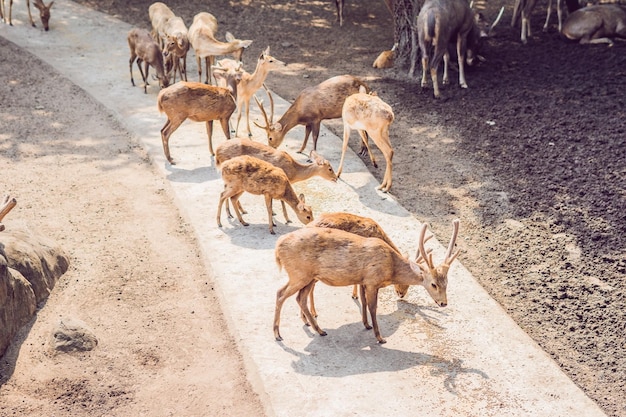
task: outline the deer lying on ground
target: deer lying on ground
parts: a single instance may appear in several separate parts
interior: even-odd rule
[[[55,1],[52,1],[46,5],[44,4],[42,0],[34,0],[33,5],[39,10],[41,22],[45,31],[49,30],[50,10]],[[4,0],[0,0],[0,19],[3,19],[4,23],[7,23],[7,18],[8,16],[8,22],[12,27],[12,10],[13,0],[9,0],[9,10],[7,15],[6,10],[4,4]],[[33,20],[30,8],[30,0],[26,0],[26,5],[28,13],[29,22],[32,27],[37,27]]]
[[[569,15],[564,24],[561,33],[567,38],[574,41],[578,41],[582,44],[592,44],[605,43],[612,47],[613,43],[612,38],[626,38],[626,9],[616,4],[599,4],[585,7],[575,11]]]
[[[224,201],[230,198],[238,219],[243,226],[249,226],[242,218],[237,201],[244,192],[259,195],[264,195],[268,214],[269,232],[274,235],[273,225],[273,216],[271,204],[273,199],[278,199],[288,204],[294,211],[301,222],[307,224],[313,220],[313,214],[310,206],[306,206],[304,194],[297,196],[287,176],[283,170],[267,162],[249,155],[241,155],[223,162],[220,167],[224,184],[224,189],[220,196],[217,214],[217,221],[218,227],[222,227],[221,220],[221,211]],[[285,219],[288,219],[287,213],[283,205]]]
[[[344,212],[334,212],[332,213],[323,213],[317,217],[314,221],[308,224],[307,227],[314,227],[340,229],[364,237],[373,237],[378,238],[384,241],[395,251],[400,254],[399,250],[394,244],[377,222],[370,218]],[[396,294],[401,298],[405,296],[409,289],[409,285],[404,285],[394,284]],[[310,292],[310,310],[313,316],[318,317],[314,302],[314,287]],[[357,291],[358,285],[354,285],[352,295],[353,300],[357,298]],[[363,306],[366,304],[361,300]]]
[[[277,241],[275,249],[275,257],[279,270],[284,268],[288,275],[288,283],[277,291],[276,305],[273,329],[277,341],[283,340],[279,331],[281,309],[286,299],[297,292],[297,301],[306,320],[321,336],[327,333],[321,329],[308,307],[307,300],[317,281],[333,286],[360,285],[361,296],[370,313],[374,333],[379,343],[387,342],[381,337],[376,316],[378,289],[392,284],[411,285],[422,285],[440,308],[447,306],[447,276],[450,266],[459,254],[454,249],[460,221],[455,220],[453,234],[443,263],[436,268],[432,261],[432,254],[421,256],[426,262],[415,262],[401,255],[384,241],[378,238],[367,238],[338,229],[313,227],[305,227],[280,237]],[[418,258],[423,254],[427,254],[424,245],[427,226],[423,225],[420,232]],[[366,329],[371,329],[368,322],[366,308],[362,307],[362,320]]]
[[[169,139],[173,132],[187,119],[197,122],[206,122],[210,154],[214,155],[212,144],[213,120],[219,120],[226,138],[230,140],[229,120],[236,107],[235,100],[229,88],[217,87],[195,82],[181,81],[173,85],[161,90],[157,98],[157,107],[160,113],[165,112],[168,119],[161,131],[163,147],[166,159],[173,165],[175,164],[170,155],[169,146]]]
[[[252,43],[252,40],[241,40],[237,39],[229,32],[226,33],[226,42],[218,41],[215,37],[218,25],[215,17],[209,13],[202,12],[195,15],[192,24],[189,28],[189,40],[195,52],[198,69],[198,81],[200,82],[202,78],[202,59],[205,59],[206,75],[205,83],[209,84],[211,80],[209,69],[213,64],[214,56],[232,54],[236,61],[241,61],[244,50]]]
[[[211,68],[213,76],[218,86],[228,88],[232,90],[234,98],[238,98],[239,85],[244,75],[245,71],[243,68],[243,63],[240,61],[236,61],[232,59],[223,59],[216,62]]]
[[[158,45],[146,29],[133,28],[128,33],[127,39],[130,50],[130,58],[129,62],[131,83],[135,86],[132,67],[135,60],[140,71],[144,84],[144,93],[147,94],[147,90],[149,70],[149,66],[152,66],[157,72],[156,78],[158,79],[160,87],[165,89],[169,84],[169,78],[165,73],[162,52]],[[142,70],[142,63],[145,65]]]
[[[427,72],[430,72],[435,97],[439,99],[440,95],[437,73],[442,57],[444,62],[443,81],[444,85],[449,83],[448,71],[449,57],[448,47],[451,42],[456,43],[459,72],[459,83],[462,88],[468,88],[465,76],[465,61],[471,66],[478,55],[481,40],[487,36],[499,21],[502,15],[504,7],[500,10],[500,15],[487,31],[487,25],[480,14],[475,13],[470,7],[466,0],[426,0],[419,12],[417,20],[417,27],[419,46],[422,53],[422,76],[421,85],[423,89],[427,84]]]
[[[398,46],[398,43],[395,43],[390,51],[388,50],[381,52],[374,62],[372,66],[375,68],[383,69],[388,68],[393,68],[396,55],[396,50]]]
[[[302,145],[298,152],[303,152],[306,147],[309,135],[312,133],[314,151],[316,147],[321,123],[323,119],[333,119],[341,117],[343,105],[347,97],[358,92],[361,86],[365,87],[368,92],[369,88],[362,80],[350,75],[334,76],[317,85],[306,88],[299,94],[293,103],[276,123],[273,123],[273,104],[271,108],[271,114],[269,119],[261,103],[257,100],[265,120],[266,126],[255,125],[267,131],[268,144],[275,148],[281,145],[288,131],[297,125],[305,125],[305,137]]]
[[[237,136],[243,108],[245,111],[245,115],[246,119],[248,136],[252,136],[249,119],[250,99],[258,89],[259,90],[264,83],[270,71],[285,66],[285,63],[277,59],[270,55],[270,47],[268,46],[261,54],[257,60],[257,64],[253,73],[244,72],[241,80],[238,86],[237,107],[237,121],[235,131]]]
[[[348,144],[351,129],[357,129],[362,142],[370,157],[372,164],[377,167],[375,159],[368,142],[368,134],[384,155],[386,162],[386,168],[382,183],[377,189],[387,193],[392,185],[392,165],[393,151],[389,137],[389,127],[394,119],[394,114],[390,106],[377,96],[366,93],[366,88],[362,86],[359,92],[346,98],[342,111],[342,116],[344,127],[342,153],[337,175],[339,177],[342,171],[344,159]]]
[[[297,161],[290,155],[286,152],[275,149],[267,145],[247,139],[238,138],[221,143],[215,150],[215,159],[218,170],[222,163],[237,156],[246,155],[252,156],[268,162],[284,171],[288,179],[292,184],[309,179],[314,176],[319,176],[330,181],[336,182],[337,177],[332,167],[329,162],[314,151],[310,153],[311,163],[303,164]],[[286,214],[285,201],[281,201],[286,222],[290,222]],[[227,214],[231,217],[227,200],[226,204]],[[245,214],[243,208],[239,205],[239,210]]]
[[[164,25],[164,31],[165,37],[163,40],[164,45],[163,49],[163,53],[168,63],[168,73],[173,74],[173,83],[176,83],[176,73],[179,72],[181,80],[187,81],[186,66],[186,59],[189,48],[188,30],[182,18],[177,16],[172,16]]]
[[[537,0],[516,0],[512,16],[511,24],[512,28],[516,26],[518,20],[521,16],[521,33],[520,38],[522,43],[526,44],[528,39],[531,35],[531,26],[530,19],[533,10],[537,4]],[[558,22],[559,33],[562,28],[562,13],[561,0],[556,0],[556,7]],[[547,12],[543,30],[545,33],[548,29],[552,8],[552,0],[548,0]]]

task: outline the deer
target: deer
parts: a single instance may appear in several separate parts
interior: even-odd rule
[[[427,85],[427,72],[430,72],[435,98],[441,98],[437,75],[438,67],[443,57],[444,64],[443,84],[449,84],[448,68],[449,60],[448,46],[450,42],[455,42],[459,69],[459,83],[461,88],[468,88],[465,76],[465,62],[472,66],[476,58],[482,59],[478,54],[482,39],[487,37],[499,21],[504,11],[504,7],[500,10],[500,14],[490,27],[486,29],[487,25],[480,13],[475,13],[470,7],[468,2],[464,0],[426,0],[419,12],[417,19],[418,42],[422,55],[422,73],[421,86],[423,90]]]
[[[226,87],[232,90],[234,98],[237,99],[238,95],[239,85],[243,77],[245,71],[243,68],[243,63],[240,61],[236,61],[232,59],[220,59],[211,67],[212,73],[217,85],[221,87]]]
[[[286,64],[270,55],[270,46],[262,51],[258,59],[254,72],[251,74],[244,71],[241,80],[238,85],[237,108],[236,126],[235,131],[237,136],[242,113],[244,108],[246,120],[248,137],[252,137],[249,118],[250,100],[256,91],[260,89],[263,85],[270,71],[284,67]]]
[[[523,44],[527,44],[528,37],[531,37],[531,28],[530,19],[533,10],[537,4],[537,0],[516,0],[514,6],[511,23],[511,27],[515,27],[519,18],[521,17],[521,30],[520,39]],[[559,33],[562,29],[562,9],[561,0],[556,0],[556,9],[558,21],[558,27]],[[545,22],[542,31],[547,32],[549,26],[549,22],[552,10],[552,0],[548,0],[547,12]]]
[[[305,137],[302,145],[297,153],[302,153],[306,147],[310,133],[312,134],[313,142],[313,150],[316,150],[321,122],[326,119],[335,119],[341,117],[343,105],[347,97],[358,92],[361,86],[365,87],[368,92],[370,88],[360,79],[351,75],[343,75],[330,78],[315,86],[308,87],[303,90],[279,120],[273,124],[273,101],[270,93],[271,111],[269,119],[261,102],[255,97],[265,121],[265,127],[255,122],[256,126],[266,131],[269,145],[277,149],[281,145],[288,131],[297,125],[305,125]]]
[[[187,81],[186,66],[186,59],[189,48],[188,30],[182,18],[178,16],[173,16],[166,21],[163,30],[165,37],[163,40],[163,53],[169,63],[168,73],[173,73],[173,82],[176,82],[176,73],[179,72],[181,80]]]
[[[318,176],[329,181],[336,182],[337,177],[330,163],[316,152],[312,150],[310,156],[311,162],[304,164],[297,161],[290,155],[286,152],[275,149],[270,146],[244,138],[237,138],[224,142],[217,147],[215,151],[215,160],[218,170],[222,163],[237,156],[246,155],[252,156],[263,160],[283,170],[291,184],[310,179],[312,176]],[[281,201],[283,212],[286,213],[285,202]],[[230,217],[228,201],[226,203],[227,215]],[[246,214],[240,204],[238,209],[244,214]],[[285,213],[286,223],[291,222]]]
[[[49,21],[51,16],[50,11],[54,3],[54,1],[49,2],[46,6],[42,0],[34,0],[33,5],[39,10],[41,22],[45,31],[49,31]],[[9,0],[9,7],[8,16],[4,5],[4,0],[0,0],[0,17],[6,25],[7,21],[7,16],[8,18],[8,22],[10,26],[13,26],[12,21],[12,10],[13,0]],[[29,22],[32,27],[37,27],[32,17],[30,6],[30,0],[26,0],[26,5],[28,14]]]
[[[131,84],[135,86],[132,67],[135,60],[140,71],[144,84],[144,93],[147,94],[149,66],[153,66],[157,73],[156,77],[159,81],[160,88],[168,87],[169,83],[169,78],[165,73],[162,52],[158,45],[146,29],[133,28],[128,33],[127,39],[130,50],[130,57],[129,61]],[[142,70],[142,62],[145,68]]]
[[[187,119],[197,122],[206,122],[206,127],[210,154],[214,155],[212,143],[213,121],[219,120],[226,138],[230,140],[229,120],[236,107],[236,103],[231,91],[227,88],[212,86],[201,83],[181,81],[160,91],[157,97],[157,108],[160,113],[165,112],[168,118],[161,131],[161,136],[165,157],[171,165],[176,165],[169,152],[169,139],[173,132]]]
[[[384,69],[393,67],[396,55],[396,51],[398,47],[398,43],[395,43],[391,49],[392,50],[388,50],[382,51],[379,55],[375,60],[372,65],[373,68]]]
[[[305,227],[323,227],[338,229],[353,233],[363,237],[373,237],[381,239],[385,242],[394,250],[400,254],[399,250],[377,222],[371,218],[345,212],[327,212],[321,214],[313,221]],[[404,298],[408,291],[409,285],[394,284],[396,294],[401,298]],[[314,317],[318,317],[314,302],[314,288],[312,288],[309,299],[311,312]],[[357,300],[357,293],[358,285],[353,286],[352,298]],[[424,240],[426,241],[433,236],[430,235]]]
[[[570,40],[577,41],[581,44],[597,44],[604,43],[611,47],[614,44],[612,38],[626,38],[626,9],[616,4],[600,4],[585,7],[577,10],[569,15],[564,24],[561,32],[563,36]]]
[[[221,211],[224,201],[230,198],[238,219],[243,226],[247,226],[238,207],[238,200],[244,191],[257,195],[264,195],[268,214],[269,232],[275,235],[272,209],[271,205],[273,199],[278,199],[289,205],[294,211],[301,222],[306,224],[314,220],[313,213],[310,206],[306,205],[304,194],[297,195],[284,171],[270,163],[249,155],[241,155],[225,161],[220,165],[222,178],[224,183],[224,189],[220,195],[217,213],[217,226],[222,228],[221,219]],[[288,219],[286,210],[284,210],[285,219]]]
[[[288,282],[277,291],[275,313],[273,326],[274,336],[277,341],[283,340],[279,330],[281,310],[285,300],[297,292],[296,299],[307,324],[311,326],[322,336],[328,335],[320,327],[308,307],[307,300],[317,281],[333,286],[359,285],[362,299],[364,303],[362,310],[362,321],[366,329],[372,329],[379,344],[387,343],[380,332],[376,316],[379,289],[392,284],[423,286],[438,306],[447,307],[447,294],[448,272],[452,263],[460,253],[454,249],[459,227],[459,219],[454,219],[453,224],[453,233],[443,262],[438,267],[433,264],[432,253],[427,252],[424,247],[427,224],[422,225],[419,236],[417,253],[415,262],[401,255],[387,243],[379,238],[365,237],[339,229],[315,227],[305,227],[289,233],[278,238],[275,248],[275,259],[280,272],[283,268],[288,276]],[[371,317],[372,327],[368,324],[366,305]]]
[[[152,27],[152,36],[159,44],[159,45],[163,51],[165,45],[164,41],[166,38],[166,33],[165,31],[167,22],[176,16],[172,10],[165,4],[161,2],[156,2],[149,5],[148,12]]]
[[[205,83],[210,85],[211,79],[209,68],[213,65],[214,56],[232,54],[237,61],[241,61],[244,50],[252,44],[253,40],[243,40],[237,39],[229,32],[226,33],[226,42],[218,41],[215,37],[218,25],[217,20],[212,14],[206,12],[202,12],[195,15],[192,23],[189,29],[189,40],[195,52],[198,69],[198,81],[200,82],[202,78],[202,59],[205,59],[206,73]]]
[[[389,137],[389,128],[394,119],[394,114],[390,105],[385,102],[376,95],[367,93],[367,89],[361,85],[359,92],[346,98],[342,109],[343,129],[343,136],[342,153],[337,174],[340,178],[351,130],[356,128],[362,140],[362,144],[367,151],[373,165],[377,168],[376,160],[368,144],[368,135],[383,154],[386,161],[386,168],[382,183],[376,188],[384,192],[388,192],[392,185],[392,166],[393,150]]]

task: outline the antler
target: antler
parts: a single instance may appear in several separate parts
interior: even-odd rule
[[[495,27],[499,22],[501,19],[504,12],[504,7],[503,5],[497,17],[494,21],[490,26],[488,30],[488,34],[490,34]]]
[[[456,259],[460,252],[460,249],[453,253],[455,244],[458,235],[460,220],[456,218],[453,222],[453,233],[446,253],[444,261],[444,265],[450,266],[452,262]]]
[[[424,262],[431,269],[435,269],[431,250],[426,251],[424,246],[426,241],[427,241],[434,236],[432,235],[425,237],[427,226],[425,223],[420,232],[419,245],[416,257],[416,262]],[[442,265],[448,268],[460,253],[460,249],[454,252],[454,249],[459,230],[460,220],[456,218],[453,222],[453,233]]]
[[[425,236],[427,229],[427,224],[423,224],[420,233],[418,244],[418,251],[416,255],[416,261],[419,259],[423,260],[430,269],[434,269],[435,268],[433,264],[432,257],[432,251],[426,251],[424,245],[426,241],[432,237],[432,235],[427,238]]]
[[[8,195],[6,195],[3,200],[2,205],[0,208],[0,221],[1,222],[6,215],[15,207],[17,203],[15,198],[12,198]],[[0,231],[4,230],[5,226],[0,223],[0,230]]]
[[[270,116],[268,120],[267,114],[261,101],[254,94],[254,98],[258,106],[262,113],[265,120],[266,126],[262,126],[255,122],[253,123],[257,126],[269,132],[271,126],[273,122],[274,108],[274,102],[271,93],[267,87],[263,84],[264,89],[265,89],[270,101]]]

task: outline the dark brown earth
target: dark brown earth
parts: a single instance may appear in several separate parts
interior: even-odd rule
[[[392,194],[420,220],[429,222],[441,242],[449,239],[451,219],[461,218],[461,261],[515,320],[609,416],[626,416],[626,303],[624,283],[626,271],[626,44],[583,46],[563,41],[553,25],[547,33],[541,33],[545,6],[538,7],[533,20],[534,34],[526,46],[519,42],[519,29],[509,27],[512,7],[508,2],[504,17],[482,52],[488,61],[467,71],[468,90],[459,89],[452,71],[452,84],[443,90],[446,100],[434,100],[430,89],[421,92],[418,79],[409,79],[406,65],[381,71],[370,67],[379,52],[393,45],[392,19],[382,0],[348,1],[343,28],[334,21],[334,1],[214,0],[210,2],[170,0],[165,3],[189,25],[196,12],[207,11],[219,18],[221,40],[227,30],[239,38],[255,40],[243,58],[249,72],[258,53],[269,44],[273,56],[289,64],[286,72],[269,74],[267,86],[291,102],[301,90],[335,75],[347,73],[365,78],[378,95],[392,106],[396,118],[391,129],[391,141],[395,151]],[[139,27],[150,28],[147,10],[152,1],[78,0]],[[493,19],[501,3],[488,5],[485,14]],[[376,177],[381,180],[385,167],[374,168],[366,161]],[[328,125],[340,134],[341,122],[332,120]]]

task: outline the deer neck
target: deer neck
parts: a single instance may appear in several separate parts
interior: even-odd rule
[[[408,285],[423,285],[424,279],[423,273],[417,266],[415,271],[411,266],[411,261],[405,258],[399,254],[394,252],[394,271],[393,284]]]
[[[280,123],[282,127],[282,131],[283,137],[290,130],[298,124],[300,120],[300,110],[293,104],[283,115],[277,123]]]
[[[316,174],[316,163],[307,164],[303,164],[293,160],[293,169],[288,173],[285,171],[291,183],[295,183],[297,182],[306,180],[312,177]]]
[[[248,89],[251,91],[255,91],[259,89],[263,84],[269,72],[269,68],[265,65],[264,66],[265,61],[259,61],[256,66],[255,71],[247,78],[246,82],[250,88]]]
[[[299,203],[299,200],[296,193],[292,187],[291,187],[288,182],[283,194],[284,195],[280,198],[287,204],[297,213],[298,211],[297,207]]]
[[[208,56],[226,55],[231,53],[240,48],[236,42],[223,42],[219,41],[214,38],[207,35],[204,35],[201,40],[200,44],[196,50],[197,57],[204,58]]]

